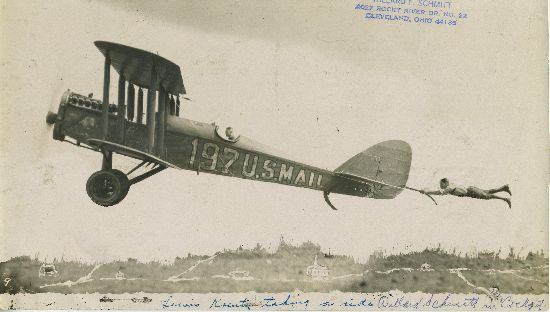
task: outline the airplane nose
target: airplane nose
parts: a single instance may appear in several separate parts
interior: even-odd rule
[[[46,118],[46,122],[51,125],[55,124],[55,122],[57,118],[57,114],[50,111],[47,114]]]

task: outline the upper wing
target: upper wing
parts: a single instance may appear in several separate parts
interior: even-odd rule
[[[102,41],[93,42],[103,54],[110,57],[112,65],[119,74],[123,75],[126,80],[138,86],[153,90],[157,90],[158,86],[154,82],[159,84],[170,94],[186,94],[179,66],[168,60],[156,54],[131,47],[115,43]]]

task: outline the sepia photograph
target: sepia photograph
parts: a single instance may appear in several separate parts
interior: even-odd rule
[[[549,306],[549,218],[548,3],[544,1],[497,0],[229,1],[2,0],[0,8],[1,115],[0,132],[0,308],[14,310],[289,310],[304,311],[389,310],[546,311]]]

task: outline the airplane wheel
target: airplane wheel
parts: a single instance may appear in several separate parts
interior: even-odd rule
[[[111,170],[101,170],[92,174],[88,180],[86,186],[87,193],[93,202],[102,206],[111,206],[120,202],[127,195],[129,188],[129,183],[127,178],[121,171],[109,169]]]
[[[129,191],[130,185],[129,181],[126,175],[122,171],[114,169],[111,169],[111,171],[115,172],[120,178],[123,183],[123,187],[124,187],[123,191],[123,195],[120,199],[119,202],[123,200],[125,198]]]

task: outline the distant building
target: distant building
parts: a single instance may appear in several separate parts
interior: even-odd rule
[[[113,299],[106,296],[104,296],[98,300],[101,302],[111,302],[115,301]]]
[[[374,251],[369,257],[368,263],[372,266],[375,265],[380,259],[380,261],[384,259],[384,253],[381,251]]]
[[[334,258],[334,255],[331,254],[330,249],[329,247],[328,255],[326,252],[324,255],[325,258]]]
[[[425,263],[421,265],[420,270],[423,271],[433,271],[433,270],[430,264],[426,263]]]
[[[54,264],[45,264],[45,263],[41,265],[39,269],[39,277],[52,276],[57,276],[58,272]]]
[[[115,275],[115,279],[120,280],[125,279],[125,277],[124,273],[123,273],[120,271],[118,271]]]
[[[328,267],[326,267],[317,263],[317,256],[316,254],[313,264],[307,267],[306,271],[307,275],[311,277],[312,279],[319,280],[328,279],[330,271],[329,271]]]
[[[236,280],[249,280],[253,278],[251,277],[248,271],[242,271],[237,269],[228,273],[229,277]]]

